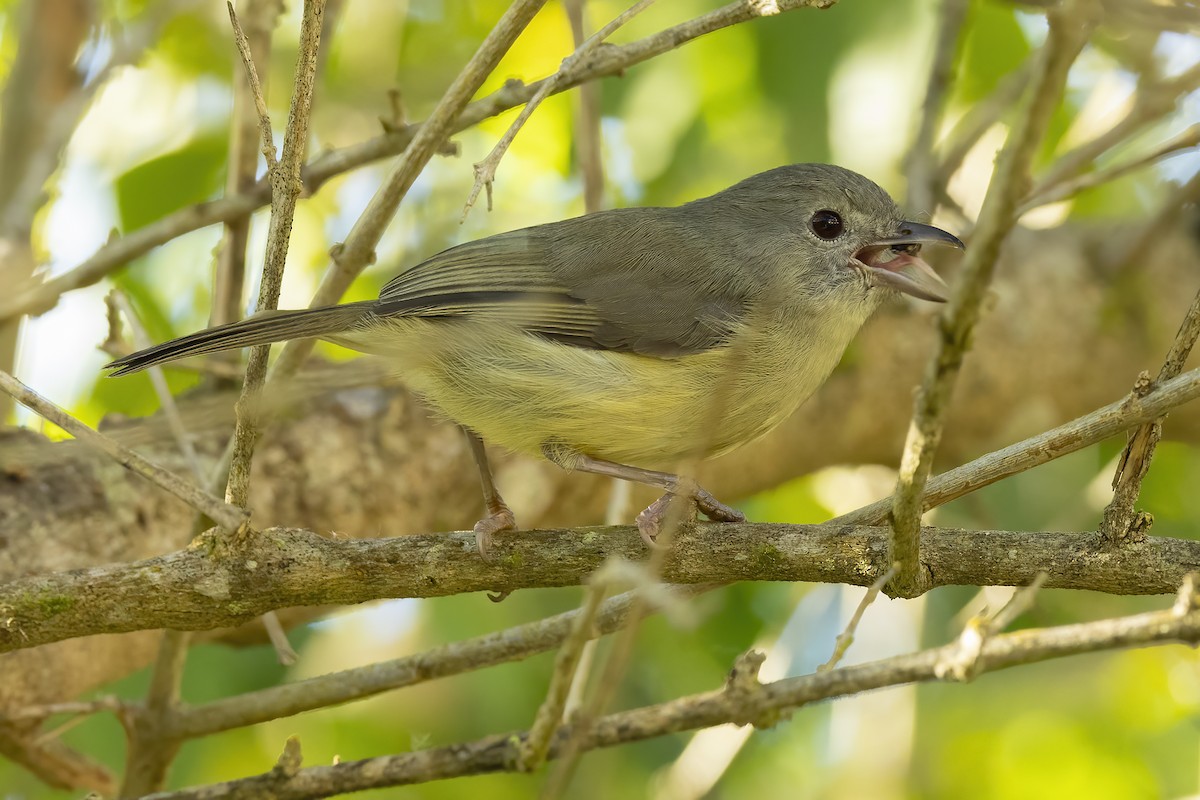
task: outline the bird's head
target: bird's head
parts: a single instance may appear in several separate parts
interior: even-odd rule
[[[782,167],[756,175],[723,192],[743,213],[741,218],[754,218],[769,238],[785,237],[789,243],[783,262],[799,284],[816,299],[833,295],[856,302],[864,300],[872,307],[893,291],[930,301],[945,302],[950,288],[919,255],[923,245],[946,245],[962,249],[964,245],[956,236],[932,226],[907,220],[891,197],[873,181],[844,168],[822,164],[799,164]]]

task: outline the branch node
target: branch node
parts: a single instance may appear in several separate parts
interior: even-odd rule
[[[298,737],[293,735],[286,740],[284,748],[272,772],[276,776],[289,779],[295,776],[300,770],[302,762],[301,746]]]
[[[729,704],[731,721],[739,726],[752,725],[756,728],[770,728],[779,722],[782,716],[779,709],[765,708],[763,685],[759,679],[759,672],[766,658],[765,652],[750,649],[736,660],[727,677],[724,689],[724,694]]]

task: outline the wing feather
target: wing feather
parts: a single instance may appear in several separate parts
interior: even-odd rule
[[[745,309],[747,299],[733,291],[717,296],[696,283],[697,266],[712,255],[696,246],[693,238],[671,215],[672,208],[604,212],[558,223],[505,233],[451,248],[401,273],[381,290],[376,314],[450,318],[484,317],[507,321],[530,332],[576,346],[671,357],[707,350],[727,342]]]

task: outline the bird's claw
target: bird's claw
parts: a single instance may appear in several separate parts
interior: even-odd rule
[[[683,491],[666,493],[641,512],[636,520],[639,533],[648,546],[656,548],[658,535],[662,532],[668,519],[671,502],[677,497],[691,508],[680,517],[680,523],[694,520],[697,509],[714,522],[743,522],[747,519],[743,513],[719,501],[709,492],[697,486],[693,486]]]
[[[473,528],[475,535],[478,552],[485,562],[491,563],[494,559],[491,553],[492,535],[498,533],[510,530],[517,530],[517,525],[512,511],[506,505],[502,505],[489,511],[488,515],[476,523]]]

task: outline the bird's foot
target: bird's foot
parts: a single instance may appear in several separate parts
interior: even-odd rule
[[[688,505],[679,519],[679,523],[694,520],[697,509],[711,520],[717,522],[743,522],[747,519],[743,513],[717,500],[711,493],[696,485],[686,486],[681,484],[676,491],[666,493],[640,513],[637,517],[637,526],[644,541],[650,546],[656,546],[656,540],[671,518],[670,506],[673,500],[684,501]]]
[[[504,531],[517,530],[517,525],[513,513],[506,505],[501,502],[494,508],[489,509],[488,515],[476,523],[473,528],[475,534],[478,551],[483,560],[490,563],[494,560],[491,551],[492,535]]]

